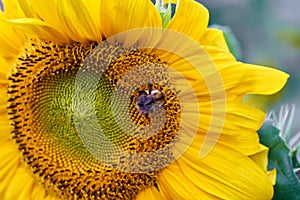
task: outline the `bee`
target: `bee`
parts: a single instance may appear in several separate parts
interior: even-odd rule
[[[165,96],[163,92],[158,90],[152,90],[153,85],[150,83],[148,83],[149,90],[138,90],[136,91],[140,94],[139,95],[136,100],[136,105],[140,112],[140,114],[146,115],[150,112],[152,107],[156,105],[157,106],[160,108],[162,108],[165,102]]]

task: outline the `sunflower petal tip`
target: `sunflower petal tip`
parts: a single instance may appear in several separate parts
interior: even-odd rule
[[[276,176],[277,172],[276,174],[276,168],[272,169],[272,170],[267,172],[268,179],[269,179],[273,186],[274,185],[276,184]]]
[[[281,90],[285,86],[287,82],[290,77],[291,76],[287,73],[279,70],[274,69],[276,70],[273,71],[277,70],[276,71],[276,75],[275,72],[274,73],[274,82],[277,82],[277,84],[274,84],[274,90],[276,90],[272,93],[275,93]]]

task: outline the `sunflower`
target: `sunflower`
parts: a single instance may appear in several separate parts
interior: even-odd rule
[[[257,132],[266,114],[243,103],[242,99],[245,94],[272,94],[283,88],[289,75],[274,69],[238,62],[228,50],[222,31],[207,28],[209,16],[207,9],[195,1],[183,0],[177,3],[175,14],[170,21],[162,21],[161,12],[149,0],[72,1],[66,0],[46,2],[34,0],[21,1],[4,1],[4,10],[1,14],[0,83],[1,100],[0,105],[0,149],[0,199],[7,199],[268,199],[272,198],[275,171],[267,171],[267,148],[259,144]]]

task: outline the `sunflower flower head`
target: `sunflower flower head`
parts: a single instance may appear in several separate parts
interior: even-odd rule
[[[269,199],[273,196],[274,171],[267,172],[267,148],[259,144],[257,132],[264,119],[264,113],[242,103],[244,94],[273,94],[283,87],[288,77],[285,73],[269,68],[237,62],[227,47],[222,31],[208,28],[208,11],[200,4],[191,0],[181,0],[171,20],[171,2],[165,7],[160,0],[155,5],[149,0],[109,1],[53,1],[50,5],[36,0],[23,1],[4,1],[4,12],[1,16],[1,40],[8,41],[0,45],[0,93],[3,97],[0,102],[1,121],[0,125],[1,135],[0,194],[1,199],[252,199]]]

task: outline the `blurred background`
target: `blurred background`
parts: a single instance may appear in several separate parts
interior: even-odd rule
[[[271,97],[249,97],[251,101],[258,107],[265,110],[275,109],[277,112],[282,104],[295,104],[296,108],[294,121],[291,132],[295,134],[300,131],[300,126],[299,122],[300,114],[300,28],[300,1],[294,0],[228,0],[224,1],[214,0],[197,0],[209,9],[210,13],[210,24],[216,24],[230,27],[232,32],[234,33],[240,45],[242,56],[238,59],[244,62],[268,66],[280,69],[290,74],[290,78],[287,85],[282,92]]]

